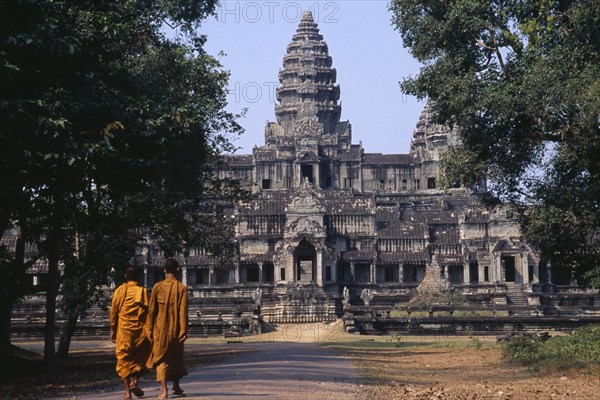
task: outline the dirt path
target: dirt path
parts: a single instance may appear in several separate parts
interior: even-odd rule
[[[246,400],[263,399],[291,400],[300,399],[339,399],[342,392],[345,399],[358,399],[359,388],[356,382],[358,374],[350,360],[336,352],[325,349],[313,343],[273,342],[237,344],[254,351],[234,356],[219,363],[195,368],[182,381],[182,386],[186,392],[186,399],[200,399],[204,398],[213,400],[232,399],[242,399]],[[123,399],[120,386],[116,386],[108,392],[67,398],[72,400]],[[142,385],[146,392],[145,398],[157,398],[159,394],[158,386],[150,379],[146,379]]]
[[[588,371],[548,371],[535,373],[502,359],[494,338],[426,337],[402,337],[400,343],[389,337],[369,337],[344,334],[337,324],[280,325],[276,331],[257,336],[240,338],[243,343],[227,343],[225,339],[214,337],[206,339],[194,338],[186,346],[186,356],[191,364],[196,364],[182,381],[188,399],[267,399],[286,400],[303,399],[402,400],[544,400],[549,399],[600,400],[600,370]],[[114,350],[103,342],[76,344],[81,352],[102,351],[106,378],[90,385],[83,370],[81,384],[76,379],[72,387],[62,381],[62,390],[69,396],[51,397],[48,392],[41,396],[25,398],[49,398],[69,400],[123,399],[114,371]],[[141,385],[146,391],[145,398],[156,399],[160,392],[151,372]],[[94,365],[101,361],[99,356]],[[42,348],[30,348],[38,351]]]

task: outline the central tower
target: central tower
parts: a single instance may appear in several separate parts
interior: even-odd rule
[[[351,128],[348,121],[341,122],[340,88],[336,83],[336,71],[332,66],[332,59],[328,52],[328,48],[310,11],[305,11],[283,59],[283,67],[279,72],[280,85],[276,91],[277,103],[275,107],[276,122],[268,122],[265,131],[265,146],[256,147],[253,152],[253,161],[259,167],[256,177],[262,189],[272,189],[299,188],[305,180],[320,188],[339,187],[340,165],[335,161],[340,154],[348,153],[351,146]],[[274,159],[278,160],[277,169],[272,168]]]
[[[341,107],[338,103],[340,96],[340,88],[336,83],[336,71],[332,66],[332,59],[328,52],[328,46],[324,41],[310,11],[305,11],[296,32],[287,48],[287,52],[283,60],[283,68],[279,73],[279,79],[281,86],[276,90],[277,99],[279,103],[275,108],[277,123],[282,126],[285,135],[300,133],[295,128],[297,123],[309,118],[315,118],[323,127],[323,134],[334,134],[341,115]]]

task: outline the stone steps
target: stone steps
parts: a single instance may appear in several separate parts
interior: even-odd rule
[[[521,286],[517,284],[510,282],[506,283],[507,290],[508,304],[511,305],[521,306],[525,306],[529,305],[528,296],[524,292]]]
[[[333,321],[336,319],[336,305],[335,300],[328,296],[323,289],[323,288],[311,285],[299,286],[277,287],[271,293],[264,295],[262,300],[261,315],[265,322],[280,323],[326,322]]]

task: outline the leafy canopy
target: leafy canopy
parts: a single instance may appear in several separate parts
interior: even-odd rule
[[[423,64],[419,74],[400,83],[403,91],[421,98],[427,97],[435,102],[439,121],[458,127],[464,147],[452,151],[452,158],[444,161],[448,182],[462,179],[465,184],[474,183],[483,176],[490,181],[491,194],[500,199],[511,201],[521,206],[523,230],[528,239],[541,245],[545,255],[556,263],[589,271],[599,267],[600,187],[600,0],[489,1],[477,0],[395,0],[390,5],[394,24],[414,57]]]
[[[243,131],[236,121],[237,116],[225,111],[228,74],[215,59],[203,50],[205,37],[200,34],[201,22],[215,12],[216,0],[16,0],[0,3],[0,209],[0,230],[17,225],[23,240],[36,243],[41,257],[49,259],[48,309],[53,310],[57,284],[59,258],[66,264],[62,285],[72,295],[65,300],[74,305],[92,296],[96,286],[106,282],[111,268],[119,269],[131,255],[137,238],[146,233],[159,236],[167,255],[182,250],[186,243],[226,243],[222,248],[227,250],[228,230],[220,204],[224,196],[231,200],[241,194],[234,181],[216,179],[214,170],[222,161],[222,155],[236,149],[231,140]],[[50,325],[46,342],[52,348],[54,327]],[[28,268],[3,261],[2,269]],[[176,29],[176,34],[168,37],[164,32],[167,26]],[[47,314],[47,322],[52,325],[53,315]]]

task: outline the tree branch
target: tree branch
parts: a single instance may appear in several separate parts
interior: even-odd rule
[[[493,49],[495,52],[499,62],[499,64],[502,70],[505,75],[507,74],[506,68],[500,51],[499,50],[495,35],[494,27],[491,24],[489,28],[490,32],[491,38],[494,45]]]
[[[484,42],[477,38],[473,36],[473,40],[482,47],[488,50],[492,51],[496,51],[498,49],[489,46],[484,43]]]

